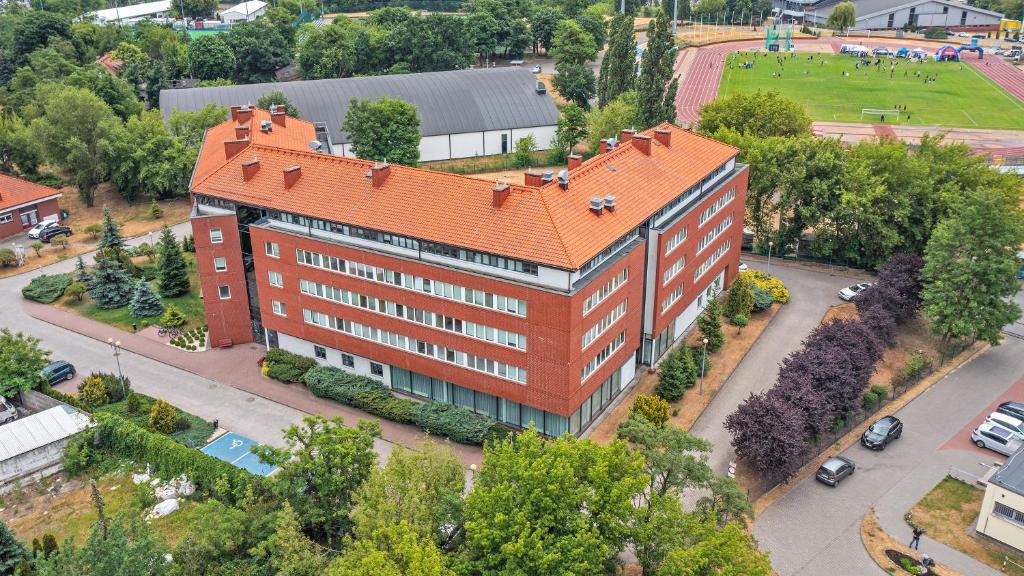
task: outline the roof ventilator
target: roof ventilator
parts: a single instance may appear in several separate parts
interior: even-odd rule
[[[567,190],[569,185],[569,171],[564,169],[558,172],[558,184],[563,190]]]
[[[323,143],[318,140],[313,140],[308,143],[310,149],[315,152],[323,152]]]
[[[590,210],[599,216],[602,212],[604,206],[602,197],[592,197],[590,200]]]
[[[261,132],[267,133],[272,131],[272,126],[273,124],[271,120],[262,120],[260,123],[260,128]]]
[[[552,181],[553,179],[553,172],[550,170],[545,170],[542,174],[541,179],[543,183],[548,183]]]
[[[546,86],[543,81],[537,79],[535,86],[535,90],[538,95],[546,94],[547,90]]]
[[[604,198],[604,207],[609,211],[613,211],[616,207],[616,197],[613,195],[606,195]]]

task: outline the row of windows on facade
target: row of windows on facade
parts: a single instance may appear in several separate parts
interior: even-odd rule
[[[702,226],[712,217],[716,214],[735,198],[736,191],[735,187],[733,187],[715,201],[712,205],[708,207],[700,214],[698,227]]]
[[[391,384],[393,389],[420,397],[461,407],[493,418],[503,423],[520,428],[534,427],[545,435],[556,437],[568,433],[577,434],[599,414],[621,390],[621,370],[614,371],[581,406],[568,417],[552,413],[511,400],[467,388],[448,382],[396,367],[391,367]]]
[[[583,305],[583,315],[587,314],[607,298],[620,287],[625,284],[629,276],[629,268],[627,266],[618,274],[609,280],[584,300]]]
[[[595,355],[581,370],[580,382],[583,382],[601,366],[624,344],[626,331],[624,330]]]
[[[700,214],[698,227],[702,226],[713,216],[735,198],[735,187],[730,189],[712,205],[707,208]],[[668,255],[686,239],[689,228],[684,226],[665,241],[665,254]],[[699,245],[697,251],[698,252],[703,249],[704,245]],[[682,267],[682,257],[677,263]],[[671,276],[666,273],[666,283]]]
[[[694,185],[670,201],[654,214],[653,219],[657,220],[667,214],[690,198],[699,193],[704,189],[715,181],[727,171],[729,170],[729,161],[717,168],[700,182]]]
[[[727,239],[709,258],[702,263],[695,272],[694,277],[694,283],[713,266],[720,258],[726,254],[731,247],[731,240]]]
[[[527,336],[516,333],[456,318],[387,300],[354,292],[304,279],[300,279],[300,291],[305,294],[360,308],[486,341],[525,350],[527,346]]]
[[[351,368],[355,368],[355,359],[353,355],[342,352],[340,352],[341,361],[344,367]],[[382,364],[371,361],[369,362],[371,375],[378,377],[383,377],[384,373],[384,368]],[[327,360],[327,348],[320,345],[313,345],[314,356],[316,359]]]
[[[731,240],[727,240],[707,259],[695,270],[694,283],[716,262],[728,251],[731,246]],[[676,303],[683,295],[684,285],[680,284],[667,296],[661,301],[661,311],[663,313]],[[721,230],[711,232],[715,237],[731,224],[731,216],[725,221],[723,221],[724,226],[720,226]],[[666,282],[673,276],[675,276],[678,271],[673,272],[669,277],[669,271],[666,271]],[[682,258],[677,263],[680,269],[682,268]]]
[[[623,301],[602,318],[581,337],[582,349],[586,349],[589,345],[612,326],[617,321],[625,315],[627,307],[627,299]]]
[[[526,369],[491,359],[420,340],[393,332],[355,322],[324,313],[303,308],[303,318],[306,323],[428,357],[523,384],[527,383],[527,373]]]
[[[635,228],[618,239],[593,258],[584,264],[578,271],[581,276],[592,270],[610,258],[617,252],[639,236],[639,228]]]
[[[732,213],[725,218],[702,238],[698,243],[696,253],[700,253],[706,248],[732,224],[733,218]]]
[[[516,259],[465,249],[442,243],[423,241],[404,236],[382,232],[372,229],[341,224],[284,212],[270,212],[269,217],[282,222],[370,241],[429,253],[473,263],[537,276],[539,268],[536,264]]]
[[[339,273],[348,274],[372,281],[430,294],[439,297],[468,304],[484,307],[525,317],[527,316],[527,302],[523,300],[405,273],[398,272],[384,268],[355,262],[297,248],[296,257],[299,264],[315,267]],[[272,251],[277,251],[276,243],[267,242],[266,252],[270,256]]]

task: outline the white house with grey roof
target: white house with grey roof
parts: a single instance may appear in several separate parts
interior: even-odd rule
[[[997,12],[986,10],[954,0],[852,0],[855,6],[855,30],[901,29],[908,26],[913,27],[971,28],[986,29],[998,26],[1003,15]],[[825,23],[835,7],[843,0],[773,0],[774,12],[786,21],[814,23],[821,25]]]
[[[174,110],[196,111],[211,103],[226,107],[256,103],[260,97],[273,91],[281,91],[297,107],[301,118],[319,125],[318,136],[335,155],[353,156],[350,134],[340,129],[352,98],[375,99],[385,96],[402,99],[417,106],[421,124],[420,161],[432,161],[510,153],[519,139],[533,134],[538,151],[551,148],[559,117],[559,113],[550,95],[537,89],[537,80],[529,70],[515,67],[463,70],[380,76],[165,90],[160,92],[160,106],[166,120]]]

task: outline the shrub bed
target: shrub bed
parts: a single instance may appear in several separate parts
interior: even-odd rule
[[[396,422],[414,424],[433,434],[446,437],[453,441],[468,444],[481,444],[490,437],[501,434],[503,428],[493,419],[462,408],[434,401],[417,402],[395,396],[378,380],[351,374],[335,367],[317,365],[305,373],[304,380],[310,391],[316,396],[330,399]]]
[[[753,286],[769,293],[776,302],[783,304],[788,302],[789,298],[789,291],[782,282],[775,277],[761,271],[751,269],[741,273],[747,276]]]
[[[22,290],[22,294],[24,298],[46,304],[49,304],[55,301],[63,295],[66,289],[73,281],[71,274],[44,275],[33,278]]]
[[[296,354],[278,348],[269,350],[264,361],[267,368],[266,376],[287,383],[301,382],[304,374],[317,364],[314,359]]]

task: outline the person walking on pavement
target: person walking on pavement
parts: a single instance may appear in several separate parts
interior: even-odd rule
[[[915,549],[915,550],[919,549],[920,537],[925,531],[919,527],[915,526],[913,529],[913,536],[910,542],[909,547]]]

